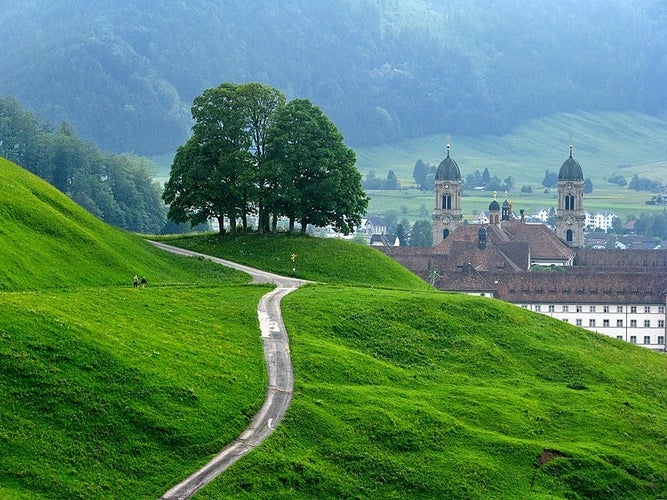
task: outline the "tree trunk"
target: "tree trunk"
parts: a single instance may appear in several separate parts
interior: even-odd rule
[[[224,216],[218,216],[217,218],[219,226],[219,234],[224,234],[225,230],[224,225]]]
[[[289,232],[290,234],[294,234],[295,232],[295,219],[294,217],[290,217],[289,220]]]
[[[277,215],[273,215],[272,224],[272,232],[275,234],[277,231],[277,227],[278,219]]]
[[[265,227],[264,220],[265,216],[264,211],[264,209],[261,203],[260,203],[258,207],[258,224],[257,231],[259,235],[264,234]]]
[[[308,222],[305,220],[301,220],[301,231],[300,231],[302,235],[305,235],[306,233]]]

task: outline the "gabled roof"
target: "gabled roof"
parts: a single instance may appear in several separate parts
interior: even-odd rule
[[[482,256],[471,257],[479,253],[484,254],[484,264],[476,267],[480,269],[491,270],[501,268],[508,270],[512,268],[516,270],[527,270],[531,261],[568,262],[573,258],[575,251],[563,243],[547,226],[540,224],[525,224],[516,220],[503,221],[500,225],[491,224],[483,226],[487,229],[487,247],[481,251],[477,247],[479,225],[462,225],[457,228],[434,249],[434,254],[448,254],[453,261],[460,263],[461,259],[477,259],[481,263]]]
[[[501,228],[508,236],[510,241],[519,242],[517,241],[526,242],[530,244],[531,258],[534,260],[557,260],[566,262],[573,258],[575,250],[562,242],[551,229],[546,226],[541,224],[533,225],[524,224],[519,221],[509,220],[502,223]]]

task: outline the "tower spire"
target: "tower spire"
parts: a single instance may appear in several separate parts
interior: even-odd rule
[[[569,157],[572,158],[573,154],[573,146],[574,148],[573,142],[573,138],[571,134],[570,136],[569,152]]]
[[[446,147],[447,157],[451,156],[450,155],[450,151],[451,143],[450,145],[451,140],[451,136],[448,134],[446,137]]]

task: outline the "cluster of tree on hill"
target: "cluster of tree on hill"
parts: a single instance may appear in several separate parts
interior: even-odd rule
[[[401,189],[401,185],[393,170],[389,170],[385,179],[377,178],[375,170],[370,170],[367,174],[362,183],[362,187],[366,190],[397,190]]]
[[[355,166],[355,153],[344,145],[342,135],[321,110],[305,98],[288,101],[278,89],[256,83],[237,84],[224,83],[215,88],[208,89],[195,99],[192,108],[194,123],[192,137],[177,150],[162,197],[169,205],[168,217],[176,222],[189,222],[192,226],[216,217],[221,232],[225,231],[225,220],[229,220],[229,232],[235,235],[239,218],[245,231],[249,229],[248,216],[257,215],[259,233],[276,231],[279,216],[289,219],[289,231],[294,233],[297,220],[301,225],[301,232],[305,233],[309,224],[316,227],[332,226],[344,235],[352,232],[359,224],[369,202],[361,186],[361,176]]]
[[[628,188],[633,190],[640,191],[645,191],[659,193],[663,192],[666,188],[661,183],[647,178],[640,178],[636,173],[632,178],[628,185]]]
[[[61,124],[53,130],[50,125],[33,114],[26,111],[12,98],[2,98],[0,102],[0,155],[27,169],[52,184],[90,212],[106,222],[121,228],[142,233],[157,233],[163,230],[167,223],[165,206],[161,199],[161,188],[152,178],[152,164],[144,158],[129,154],[118,155],[102,151],[96,146],[77,137],[72,127],[66,123]]]
[[[637,174],[633,175],[629,183],[625,177],[619,174],[615,174],[607,179],[610,183],[623,187],[627,186],[630,189],[637,191],[645,191],[657,193],[662,193],[666,188],[659,182],[643,177],[641,177]]]
[[[187,139],[190,122],[188,103],[213,81],[260,82],[277,87],[291,97],[305,97],[320,105],[353,145],[374,144],[446,131],[461,135],[501,134],[527,119],[561,111],[584,110],[631,110],[655,114],[665,111],[667,71],[664,59],[667,13],[664,2],[587,1],[534,2],[507,0],[503,2],[338,0],[334,1],[202,0],[195,2],[93,2],[87,0],[51,2],[4,0],[0,18],[0,94],[14,96],[57,123],[67,119],[85,137],[107,149],[148,154],[170,152]]]
[[[462,190],[510,191],[514,188],[514,179],[509,176],[502,180],[496,175],[492,175],[487,166],[482,172],[478,169],[466,176],[462,185]],[[413,168],[413,178],[419,189],[423,191],[429,191],[434,189],[435,175],[437,170],[436,166],[426,163],[422,160],[418,159]]]

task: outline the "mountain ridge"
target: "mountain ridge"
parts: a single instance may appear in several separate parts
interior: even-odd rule
[[[291,0],[282,3],[229,1],[222,5],[211,0],[183,4],[164,2],[83,2],[75,0],[46,5],[37,1],[7,0],[0,15],[0,48],[6,56],[0,62],[0,93],[15,96],[23,105],[54,121],[69,120],[83,136],[114,152],[132,151],[141,155],[170,153],[188,137],[190,104],[196,95],[225,81],[240,83],[255,81],[274,86],[291,98],[309,98],[326,112],[353,146],[390,142],[440,131],[457,135],[501,134],[530,118],[568,111],[634,111],[657,114],[665,111],[667,67],[663,58],[667,44],[667,8],[659,0],[635,5],[597,0],[584,4],[571,0],[545,6],[510,0],[499,2],[453,0],[445,5],[427,0],[380,2],[369,0],[340,0],[315,4],[302,0]]]

